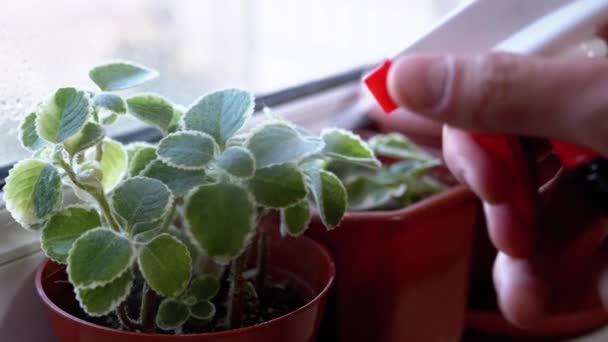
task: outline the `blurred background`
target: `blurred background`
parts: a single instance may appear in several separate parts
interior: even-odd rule
[[[162,93],[175,102],[186,106],[203,93],[215,88],[228,87],[245,87],[260,95],[370,63],[395,53],[430,27],[463,0],[203,0],[0,0],[0,166],[25,155],[16,137],[18,122],[34,102],[58,87],[71,85],[89,88],[93,86],[86,75],[90,67],[111,58],[129,59],[159,70],[162,76],[147,85],[144,90]],[[114,133],[137,128],[135,122],[128,121],[113,125]]]

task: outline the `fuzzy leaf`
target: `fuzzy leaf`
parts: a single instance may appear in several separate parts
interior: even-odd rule
[[[220,286],[219,279],[212,275],[202,275],[192,280],[188,292],[188,296],[194,297],[198,301],[204,301],[209,300],[216,296],[219,291]]]
[[[47,160],[51,160],[53,151],[50,145],[46,145],[36,150],[33,154],[33,158]]]
[[[178,228],[172,225],[168,228],[167,233],[171,235],[179,240],[187,247],[193,261],[193,264],[195,264],[201,256],[202,252],[200,248],[184,228]]]
[[[19,127],[19,138],[21,143],[23,147],[31,151],[36,151],[43,147],[48,143],[42,139],[41,139],[36,131],[35,123],[37,114],[34,112],[27,115],[22,121]]]
[[[89,230],[101,226],[101,220],[99,215],[94,208],[72,206],[74,207],[67,207],[60,211],[55,213],[45,225],[42,232],[41,241],[42,248],[48,257],[59,263],[66,263],[69,252],[75,240]]]
[[[139,257],[139,265],[143,275],[150,287],[160,294],[166,297],[177,297],[186,289],[190,280],[192,269],[192,260],[189,252],[186,246],[176,238],[168,234],[163,233],[147,243],[140,252]]]
[[[157,158],[156,148],[152,147],[142,147],[134,154],[132,158],[129,158],[129,171],[131,176],[135,176],[140,174],[146,167],[151,162]]]
[[[112,209],[125,221],[129,231],[134,226],[138,224],[156,221],[163,217],[168,211],[171,206],[173,201],[173,197],[169,189],[165,184],[158,180],[145,177],[138,176],[129,178],[117,186],[112,195]]]
[[[60,88],[40,105],[38,109],[38,115],[36,121],[37,132],[40,137],[52,143],[60,143],[80,131],[87,121],[90,114],[90,107],[87,94],[83,91],[72,88]]]
[[[255,168],[255,161],[253,155],[245,148],[235,146],[226,149],[220,156],[217,162],[218,166],[236,177],[246,178],[253,175]]]
[[[283,123],[275,123],[264,126],[253,134],[249,139],[247,143],[247,147],[253,154],[255,158],[257,167],[262,168],[274,165],[292,162],[297,162],[308,156],[321,151],[323,149],[324,143],[319,139],[308,137],[302,137],[295,129],[288,125]]]
[[[75,287],[85,289],[90,289],[105,285],[113,281],[125,273],[132,264],[135,258],[135,249],[128,239],[107,228],[97,228],[86,232],[75,241],[69,253],[67,260],[67,271],[70,281]]]
[[[304,176],[300,170],[295,166],[291,164],[281,164],[259,169],[257,169],[253,177],[248,183],[249,187],[254,195],[257,203],[268,207],[277,208],[281,208],[293,205],[304,198],[307,194]]]
[[[87,122],[81,131],[80,131],[71,137],[65,140],[64,145],[65,149],[71,157],[72,156],[93,146],[99,142],[102,141],[105,135],[105,129],[101,126],[95,123],[91,122]]]
[[[140,95],[136,95],[126,100],[128,106],[129,112],[140,120],[149,124],[156,126],[164,132],[167,132],[173,120],[174,112],[172,103],[160,95],[152,94],[142,94]]]
[[[341,159],[356,163],[378,167],[380,163],[376,158],[370,148],[362,141],[360,137],[348,131],[334,128],[335,129],[328,129],[323,131],[321,135],[325,143],[323,153],[333,158]]]
[[[100,120],[103,125],[110,125],[114,123],[118,119],[118,115],[115,113],[107,112],[102,115],[100,115]]]
[[[173,114],[171,122],[167,130],[168,133],[172,133],[181,129],[181,120],[183,116],[184,112],[184,108],[178,105],[174,107]]]
[[[111,282],[105,285],[91,289],[86,289],[76,288],[75,290],[77,299],[84,310],[91,316],[103,316],[109,313],[115,309],[126,299],[130,292],[132,287],[134,278],[131,271],[129,270],[118,278]]]
[[[305,232],[309,225],[311,217],[311,212],[307,200],[304,199],[296,204],[286,208],[281,209],[281,224],[280,229],[282,236],[290,235],[293,236],[298,236]]]
[[[124,100],[120,96],[110,93],[99,93],[94,96],[92,101],[94,107],[106,110],[116,114],[122,114],[126,113],[127,108]]]
[[[204,95],[193,104],[187,111],[184,116],[185,129],[199,131],[211,135],[219,145],[223,147],[226,141],[241,129],[245,123],[252,115],[254,108],[254,98],[252,94],[246,91],[238,89],[228,89],[217,91]]]
[[[89,73],[90,78],[102,91],[112,91],[125,89],[137,86],[155,78],[159,75],[157,72],[146,67],[126,61],[114,61],[93,68]]]
[[[312,193],[318,208],[322,222],[328,229],[332,229],[340,223],[345,213],[347,205],[347,195],[344,186],[341,182],[335,175],[328,171],[310,168],[305,171],[308,177],[309,187]]]
[[[213,138],[209,135],[204,133],[193,131],[179,131],[181,132],[172,133],[161,140],[158,147],[157,154],[162,161],[172,166],[188,170],[200,170],[211,161],[215,159],[218,151],[218,147]]]
[[[109,140],[105,140],[102,144],[102,150],[103,152],[100,164],[103,174],[102,185],[105,192],[108,193],[122,180],[126,173],[128,164],[126,152],[121,144],[115,141]]]
[[[235,184],[223,183],[201,185],[186,198],[185,215],[189,229],[196,240],[209,256],[213,257],[217,262],[225,264],[239,255],[245,247],[254,227],[255,211],[254,201],[245,189]]]
[[[155,146],[152,144],[145,142],[135,142],[133,143],[127,144],[125,148],[128,156],[128,160],[132,160],[133,159],[135,154],[142,149],[150,147],[154,148]]]
[[[210,320],[215,315],[216,309],[215,305],[211,302],[206,300],[207,301],[202,301],[197,303],[190,308],[190,312],[192,316],[196,319],[201,320],[205,320],[203,321]]]
[[[156,323],[158,327],[164,330],[170,330],[175,329],[183,325],[188,319],[190,315],[189,308],[181,301],[171,298],[166,298],[160,305],[157,314],[156,319]]]
[[[348,206],[349,210],[360,211],[385,208],[392,202],[394,198],[402,195],[407,190],[407,186],[400,182],[385,184],[380,183],[372,177],[367,176],[355,177],[347,183],[346,186],[348,197]]]
[[[30,160],[19,161],[9,172],[4,189],[4,199],[7,208],[15,220],[26,227],[32,225],[41,223],[53,213],[60,208],[62,200],[61,183],[61,178],[57,169],[50,164],[40,160]]]
[[[157,159],[148,164],[145,169],[141,173],[141,175],[147,177],[157,179],[161,181],[170,188],[174,196],[179,197],[183,196],[189,191],[199,185],[205,183],[207,179],[204,172],[201,170],[185,170],[172,167]]]
[[[390,133],[388,134],[380,134],[373,137],[368,141],[368,145],[374,150],[376,154],[394,158],[403,159],[426,160],[430,157],[404,135],[397,133]]]

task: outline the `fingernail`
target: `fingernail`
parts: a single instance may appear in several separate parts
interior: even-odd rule
[[[434,57],[413,56],[400,59],[389,72],[389,92],[394,101],[417,112],[427,113],[431,113],[440,111],[447,101],[448,86],[451,81],[453,70],[453,62],[451,58],[442,56]]]

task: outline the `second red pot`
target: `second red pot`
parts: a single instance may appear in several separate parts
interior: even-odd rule
[[[378,212],[350,212],[335,230],[327,232],[318,217],[314,218],[308,234],[328,247],[334,256],[338,271],[336,282],[335,311],[334,317],[339,341],[375,341],[379,342],[398,341],[458,341],[464,329],[473,231],[480,203],[473,194],[461,185],[401,210]]]

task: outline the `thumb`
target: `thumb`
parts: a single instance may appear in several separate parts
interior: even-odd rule
[[[608,140],[606,136],[608,125],[608,61],[579,58],[573,59],[556,59],[522,56],[504,53],[493,53],[474,57],[440,56],[407,56],[395,62],[388,75],[388,88],[393,100],[400,105],[435,120],[468,130],[484,132],[498,132],[547,138],[554,138],[589,147],[608,156]]]

